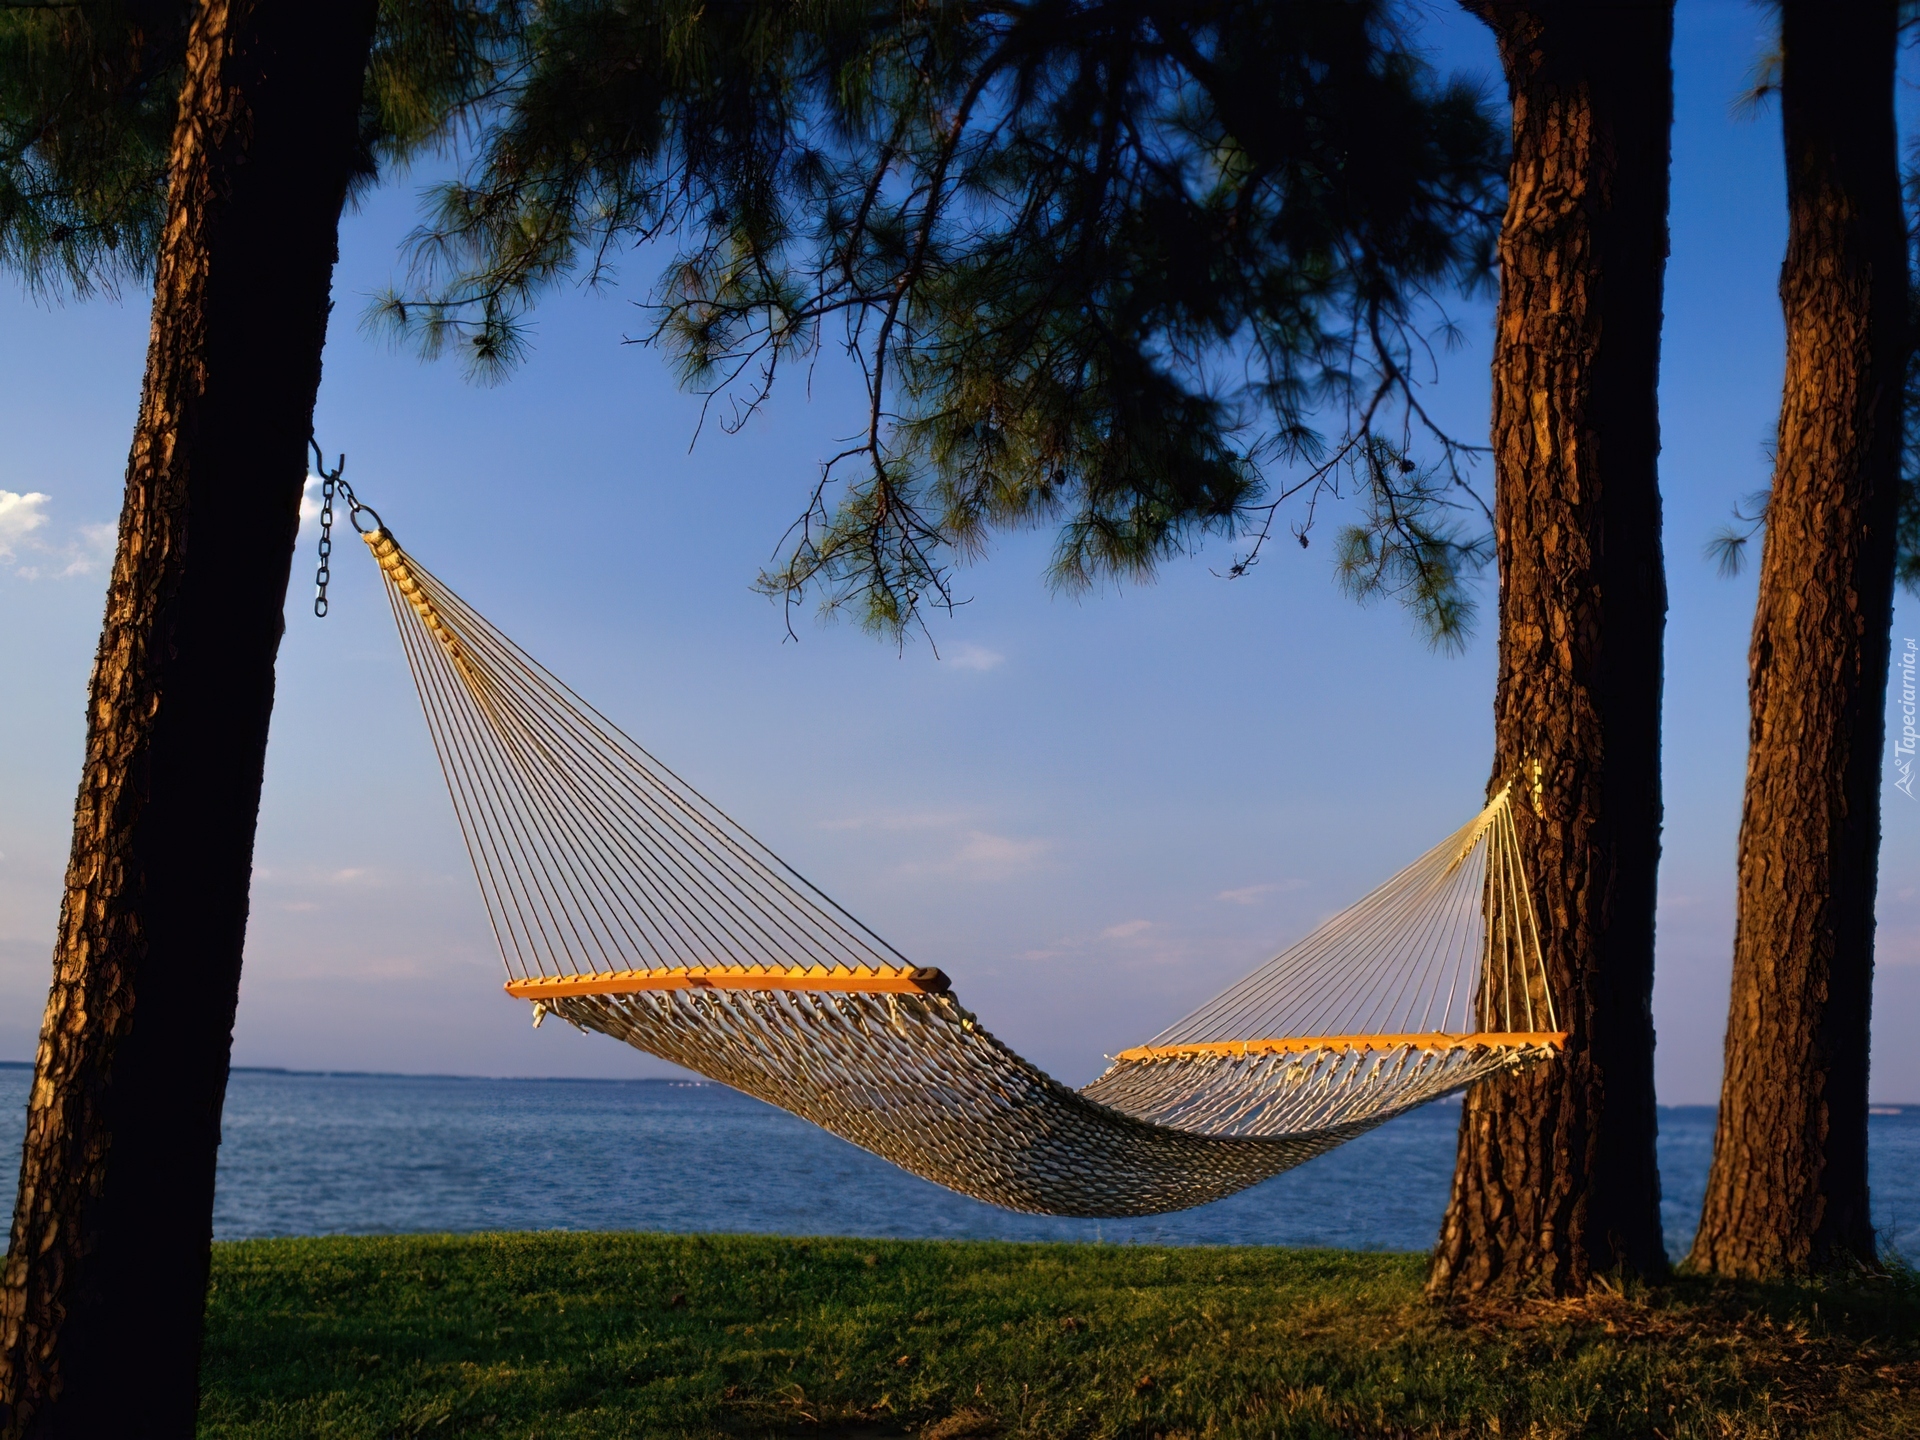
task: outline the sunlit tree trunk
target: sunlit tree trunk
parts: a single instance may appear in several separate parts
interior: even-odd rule
[[[1867,1186],[1868,1054],[1885,694],[1892,604],[1907,292],[1894,105],[1897,6],[1890,0],[1835,6],[1791,0],[1782,7],[1782,99],[1790,232],[1780,288],[1787,329],[1787,364],[1750,657],[1750,746],[1738,861],[1738,907],[1723,1087],[1705,1206],[1689,1263],[1724,1275],[1757,1278],[1876,1263]]]
[[[1503,234],[1494,377],[1495,528],[1501,587],[1495,783],[1522,780],[1518,825],[1541,915],[1548,968],[1568,1046],[1558,1062],[1476,1087],[1465,1102],[1455,1180],[1428,1284],[1435,1294],[1578,1293],[1607,1271],[1659,1275],[1666,1266],[1659,1222],[1651,1001],[1655,890],[1661,820],[1659,734],[1665,599],[1658,478],[1657,388],[1669,173],[1671,5],[1468,1],[1496,33],[1512,99],[1514,149]]]
[[[327,318],[338,220],[356,149],[357,115],[373,20],[373,0],[203,0],[194,17],[171,156],[169,205],[157,274],[149,352],[102,635],[91,681],[87,749],[0,1308],[0,1432],[8,1436],[192,1436],[219,1130],[247,914],[249,875],[285,596]]]

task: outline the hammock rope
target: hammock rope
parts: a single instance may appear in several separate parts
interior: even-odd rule
[[[1305,1161],[1391,1118],[1498,1072],[1551,1059],[1562,1046],[1507,790],[1469,823],[1356,904],[1144,1045],[1121,1051],[1104,1074],[1079,1092],[1052,1079],[993,1038],[955,998],[942,971],[914,966],[608,721],[414,560],[383,526],[367,531],[513,995],[585,1029],[602,1033],[787,1109],[937,1184],[1016,1210],[1104,1217],[1158,1213],[1215,1200]]]

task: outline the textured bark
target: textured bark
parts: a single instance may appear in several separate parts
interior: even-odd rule
[[[9,1436],[190,1436],[195,1430],[198,1356],[209,1252],[215,1164],[247,913],[248,881],[284,602],[329,305],[330,280],[373,18],[372,1],[204,0],[194,18],[171,158],[171,189],[156,283],[150,346],[105,617],[90,688],[88,742],[0,1306],[0,1433]]]
[[[1521,775],[1528,797],[1516,817],[1541,911],[1548,968],[1568,1047],[1559,1062],[1479,1086],[1466,1097],[1453,1191],[1428,1279],[1433,1294],[1579,1293],[1605,1273],[1662,1274],[1651,1005],[1655,886],[1660,831],[1659,732],[1665,591],[1661,552],[1656,401],[1669,172],[1671,4],[1488,3],[1468,5],[1495,30],[1512,97],[1514,150],[1503,235],[1494,376],[1495,530],[1501,580],[1495,786]]]
[[[1880,819],[1880,772],[1893,585],[1907,286],[1894,111],[1897,8],[1892,0],[1867,0],[1841,7],[1791,0],[1782,7],[1782,99],[1790,230],[1780,287],[1787,328],[1787,364],[1750,659],[1750,746],[1738,861],[1738,910],[1722,1095],[1706,1201],[1689,1264],[1728,1276],[1764,1277],[1876,1263],[1867,1189],[1868,1043]]]

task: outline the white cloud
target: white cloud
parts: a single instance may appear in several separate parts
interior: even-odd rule
[[[305,481],[299,508],[299,528],[303,532],[321,515],[321,505],[318,491],[322,483],[321,477],[309,475]],[[336,519],[340,518],[336,511]]]
[[[1257,905],[1268,895],[1276,893],[1289,893],[1305,888],[1306,881],[1298,879],[1291,879],[1282,882],[1257,884],[1218,892],[1213,898],[1217,901],[1245,906]]]
[[[1060,936],[1044,947],[1024,951],[1021,958],[1034,962],[1094,956],[1113,961],[1118,949],[1129,966],[1187,963],[1193,959],[1194,947],[1191,937],[1183,934],[1177,925],[1171,929],[1165,924],[1142,918],[1135,918],[1106,926],[1098,930]]]
[[[900,874],[960,874],[977,880],[994,880],[1011,878],[1031,868],[1055,848],[1055,841],[1043,838],[1013,838],[973,829],[960,837],[957,846],[944,857],[936,860],[908,862],[897,867]]]
[[[117,532],[113,524],[82,524],[66,540],[52,544],[42,536],[48,517],[45,509],[51,497],[39,492],[17,493],[0,488],[0,560],[20,561],[32,559],[34,563],[16,563],[15,572],[28,581],[50,574],[62,578],[93,573],[111,559]]]
[[[896,873],[913,875],[932,874],[962,874],[981,880],[1007,879],[1036,864],[1057,847],[1054,839],[1012,837],[969,826],[981,817],[976,808],[947,811],[898,812],[852,816],[817,822],[819,829],[844,832],[874,831],[890,835],[923,835],[922,839],[903,838],[887,842],[896,858]]]
[[[1003,654],[969,642],[964,642],[949,651],[945,658],[946,663],[958,669],[988,672],[1001,665],[1006,658]]]
[[[0,488],[0,557],[13,558],[16,544],[46,523],[44,508],[49,499],[47,495],[37,492],[17,493]]]
[[[1017,839],[975,830],[967,833],[952,861],[955,868],[1009,872],[1038,860],[1053,848],[1053,841],[1041,838]]]
[[[117,541],[117,526],[109,523],[83,525],[77,528],[78,539],[71,542],[63,549],[69,563],[59,572],[63,577],[93,573],[110,563]]]
[[[880,815],[856,816],[818,822],[818,828],[833,831],[879,830],[884,831],[909,831],[951,828],[961,823],[965,817],[960,812],[911,812]]]

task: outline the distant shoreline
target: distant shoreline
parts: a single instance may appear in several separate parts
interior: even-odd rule
[[[708,1080],[673,1077],[590,1077],[499,1075],[469,1075],[438,1072],[388,1072],[353,1070],[324,1070],[271,1066],[233,1065],[229,1073],[285,1076],[291,1078],[315,1078],[452,1081],[573,1084],[653,1084],[686,1087],[709,1087],[719,1083]],[[0,1069],[33,1069],[33,1061],[0,1060]]]
[[[453,1074],[440,1072],[394,1072],[351,1070],[314,1070],[272,1066],[237,1065],[230,1067],[233,1074],[273,1075],[300,1078],[464,1081],[557,1084],[629,1084],[692,1087],[715,1086],[720,1082],[672,1077],[604,1077]],[[1920,1110],[1920,1102],[1876,1101],[1870,1102],[1869,1113],[1875,1115],[1896,1115]],[[1662,1110],[1699,1110],[1716,1108],[1711,1103],[1660,1104]],[[32,1061],[0,1060],[0,1069],[32,1069]],[[1438,1104],[1453,1101],[1458,1097],[1449,1097]]]

